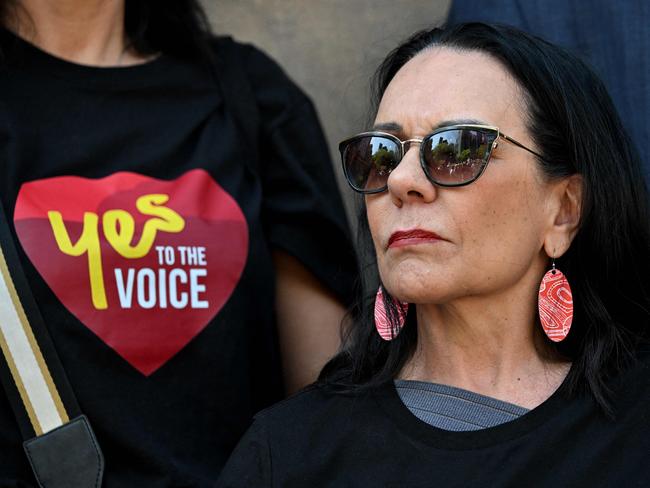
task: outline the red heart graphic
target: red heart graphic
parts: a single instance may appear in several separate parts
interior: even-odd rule
[[[244,215],[234,199],[203,170],[191,170],[174,181],[164,181],[133,173],[120,172],[101,179],[90,179],[73,176],[56,177],[26,183],[20,189],[14,215],[17,235],[28,257],[62,303],[83,323],[141,373],[148,376],[170,359],[204,328],[226,303],[240,279],[247,258],[248,246],[248,228]]]

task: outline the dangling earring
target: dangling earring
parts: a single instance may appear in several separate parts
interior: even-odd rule
[[[540,284],[538,296],[538,310],[540,319],[544,332],[551,341],[556,342],[560,342],[566,338],[570,330],[573,317],[573,301],[571,289],[567,279],[563,273],[556,269],[554,257],[552,259],[552,269],[545,274]]]
[[[397,311],[397,323],[393,326],[387,314],[385,299],[381,286],[380,286],[377,293],[375,302],[374,313],[375,326],[382,339],[389,341],[395,338],[399,334],[405,323],[408,307],[408,303],[404,302],[400,302],[389,296],[389,300],[394,304]]]

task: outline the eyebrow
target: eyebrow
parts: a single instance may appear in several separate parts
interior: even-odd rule
[[[436,130],[440,128],[449,126],[470,124],[473,125],[492,125],[484,121],[476,119],[452,119],[440,122],[431,128],[431,130]],[[374,125],[371,130],[376,131],[384,131],[400,133],[403,131],[403,127],[398,123],[394,122],[378,123]]]
[[[374,124],[371,130],[376,131],[381,131],[400,132],[403,130],[402,126],[400,124],[393,122],[389,122],[385,123]]]

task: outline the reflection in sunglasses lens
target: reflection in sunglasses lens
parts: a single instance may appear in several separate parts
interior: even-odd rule
[[[379,136],[360,137],[348,146],[345,156],[346,165],[348,176],[356,188],[364,190],[372,190],[381,188],[386,185],[389,174],[397,166],[399,155],[399,147],[395,142],[387,138]]]
[[[430,178],[437,183],[443,184],[463,184],[476,178],[483,169],[486,163],[486,157],[492,136],[488,133],[482,131],[466,129],[455,129],[436,133],[423,142],[423,155]]]

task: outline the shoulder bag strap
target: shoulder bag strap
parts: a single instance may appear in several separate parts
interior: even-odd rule
[[[39,485],[55,488],[62,487],[100,487],[104,468],[103,456],[87,419],[82,413],[64,371],[21,266],[4,210],[0,204],[0,344],[7,368],[0,368],[0,377],[17,419],[24,441],[24,448]]]

